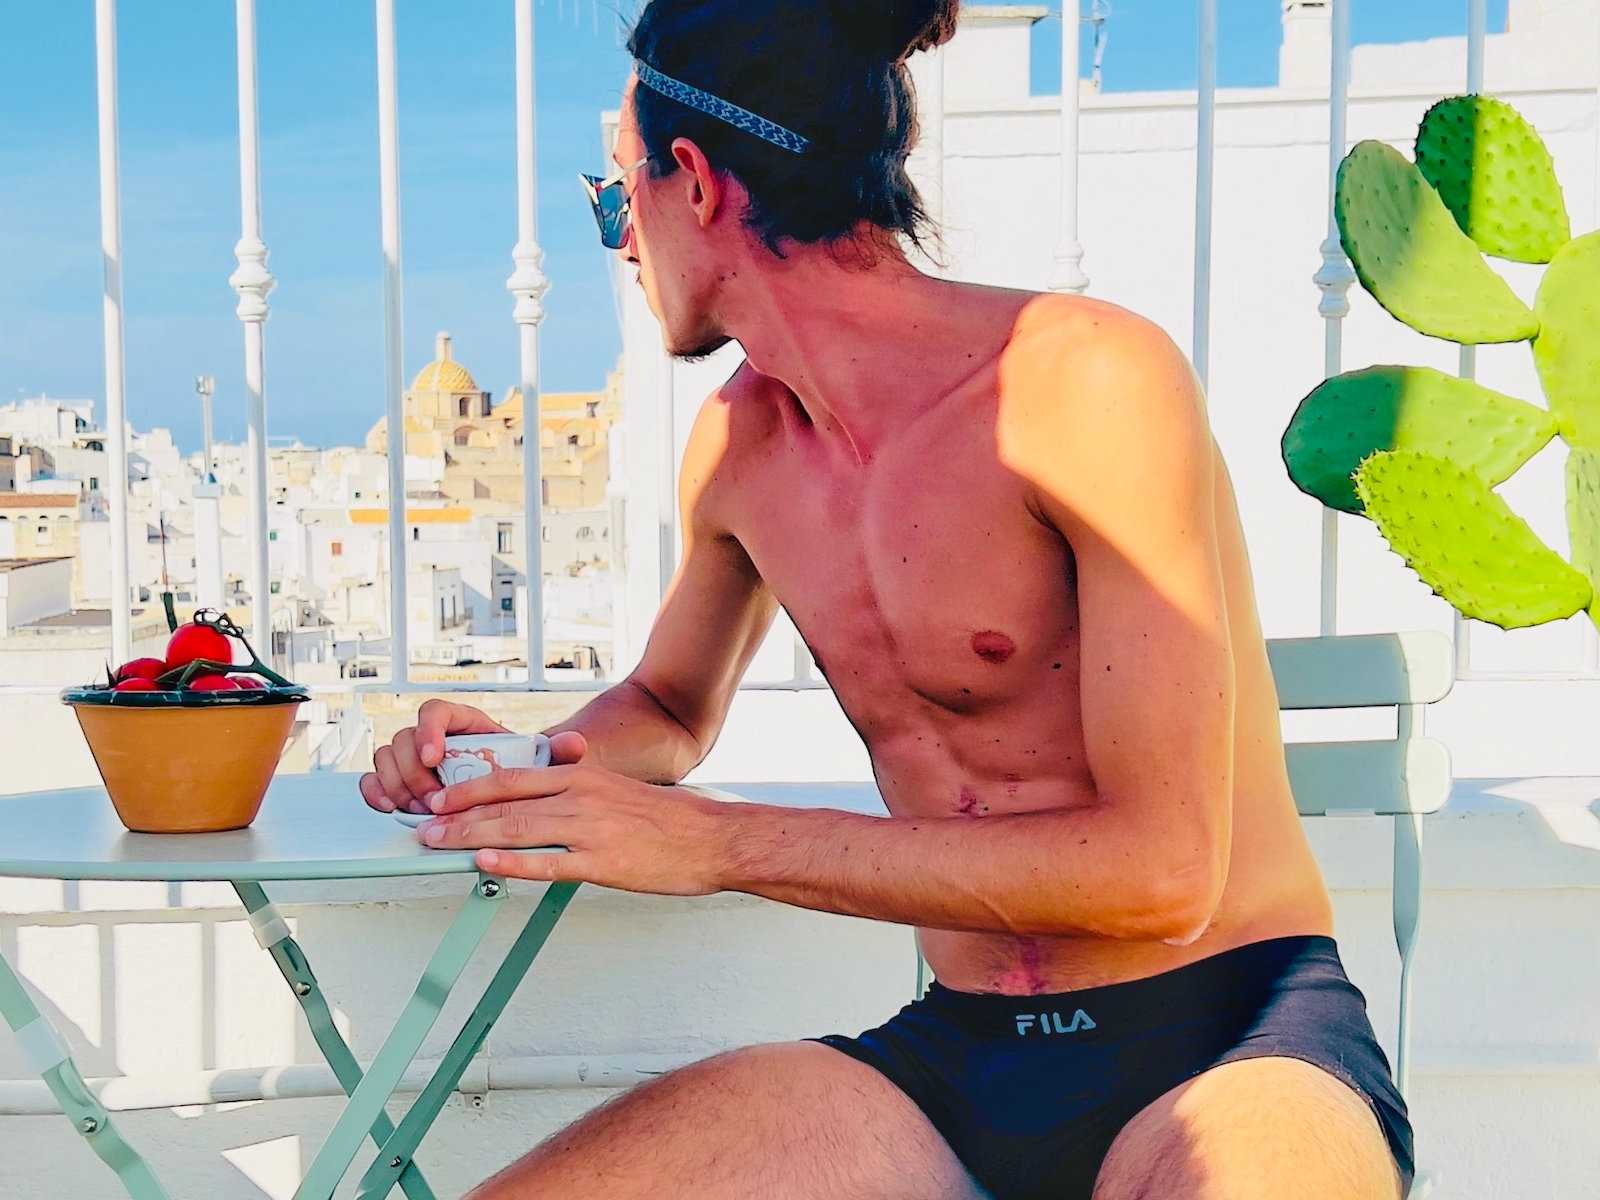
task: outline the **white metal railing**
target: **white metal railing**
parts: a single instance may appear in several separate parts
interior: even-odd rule
[[[405,510],[406,497],[403,350],[403,313],[398,132],[397,66],[394,0],[376,0],[376,22],[380,173],[380,211],[385,303],[385,392],[387,413],[388,525],[391,679],[398,683],[406,682],[409,666],[406,585]]]
[[[96,57],[101,236],[103,267],[103,313],[108,463],[111,480],[117,484],[107,488],[109,517],[113,531],[110,541],[112,569],[111,608],[113,654],[120,663],[131,657],[131,610],[127,442],[125,408],[124,334],[118,120],[117,48],[115,0],[96,0]]]
[[[1080,294],[1087,290],[1090,282],[1083,269],[1084,248],[1079,239],[1080,93],[1079,79],[1081,7],[1080,0],[1062,0],[1062,49],[1060,151],[1061,165],[1061,213],[1056,258],[1056,273],[1052,286],[1054,290]]]
[[[241,236],[235,250],[239,267],[229,279],[239,296],[237,314],[244,327],[245,376],[247,393],[247,471],[252,549],[250,584],[252,603],[252,631],[258,643],[270,644],[272,626],[267,518],[267,471],[264,325],[270,311],[266,299],[275,282],[266,266],[268,252],[261,235],[255,0],[236,0],[236,24],[241,196]]]
[[[1354,270],[1344,253],[1335,214],[1337,176],[1346,148],[1351,51],[1350,46],[1350,0],[1332,0],[1329,119],[1328,234],[1321,247],[1322,264],[1313,279],[1322,293],[1318,309],[1325,322],[1325,377],[1331,378],[1341,373],[1343,322],[1349,311],[1348,292],[1355,280]],[[1321,515],[1321,547],[1319,581],[1319,631],[1324,636],[1336,635],[1338,627],[1338,591],[1339,512],[1324,506]]]
[[[530,690],[544,684],[544,639],[543,635],[541,437],[539,390],[539,327],[544,315],[542,300],[549,286],[542,269],[542,251],[538,243],[535,54],[535,26],[532,0],[516,0],[515,19],[517,118],[518,240],[512,251],[516,269],[506,285],[518,298],[513,313],[519,329],[523,420],[524,506],[528,684]]]
[[[1212,254],[1214,222],[1215,129],[1217,46],[1217,0],[1199,0],[1197,114],[1195,193],[1195,250],[1192,354],[1194,367],[1203,387],[1208,385],[1211,341]]]

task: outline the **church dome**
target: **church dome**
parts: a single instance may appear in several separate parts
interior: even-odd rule
[[[448,333],[442,332],[437,335],[435,359],[419,371],[411,386],[412,393],[428,392],[447,393],[474,393],[480,391],[470,372],[452,357],[451,338]]]

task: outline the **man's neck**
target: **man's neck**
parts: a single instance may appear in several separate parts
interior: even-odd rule
[[[763,270],[742,272],[723,298],[728,332],[743,346],[752,368],[790,388],[820,437],[840,440],[860,463],[870,462],[892,429],[940,397],[941,377],[978,331],[965,327],[952,302],[959,286],[923,274],[898,257],[867,268],[842,266],[824,250],[808,247]],[[986,347],[972,346],[971,354],[982,354]]]

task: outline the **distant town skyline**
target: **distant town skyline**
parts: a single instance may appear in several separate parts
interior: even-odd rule
[[[375,71],[371,7],[279,0],[258,9],[264,233],[276,282],[267,334],[269,436],[320,445],[355,444],[384,409],[382,292],[378,237]],[[242,336],[228,282],[239,225],[233,9],[123,5],[118,17],[128,418],[139,428],[167,427],[186,453],[201,442],[195,375],[216,376],[216,437],[235,442],[243,436]],[[498,400],[518,381],[517,335],[505,286],[515,234],[514,122],[511,5],[470,11],[402,2],[398,24],[405,316],[405,380],[430,359],[437,330],[453,332],[459,356]],[[104,403],[92,5],[27,5],[11,16],[0,50],[0,110],[29,113],[0,144],[0,331],[0,405],[39,394]],[[598,389],[616,360],[619,339],[606,262],[573,176],[601,165],[599,114],[617,105],[629,65],[620,41],[633,0],[540,0],[538,32],[541,240],[552,285],[543,332],[541,386],[554,392]],[[1165,0],[1114,0],[1105,73],[1107,91],[1193,86],[1195,33],[1192,6]],[[1218,74],[1224,86],[1268,86],[1275,80],[1280,0],[1222,4]],[[1403,6],[1354,4],[1353,33],[1358,43],[1460,34],[1466,25],[1463,0],[1412,0]],[[1059,4],[1034,32],[1034,91],[1059,90]],[[1490,0],[1490,29],[1504,29],[1506,0]],[[1086,28],[1081,72],[1087,75],[1092,49]]]

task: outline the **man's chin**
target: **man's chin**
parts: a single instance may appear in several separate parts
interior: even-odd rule
[[[669,356],[679,362],[697,362],[706,359],[731,342],[732,338],[726,335],[716,335],[715,337],[697,344],[691,344],[687,347],[669,343],[667,349]]]

